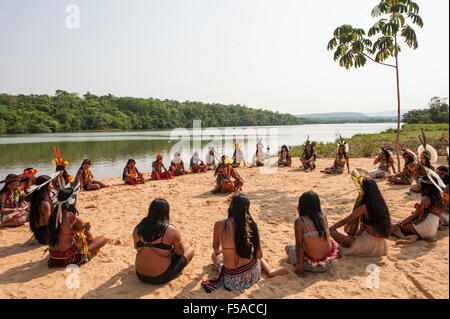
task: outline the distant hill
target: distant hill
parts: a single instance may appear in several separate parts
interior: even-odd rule
[[[384,122],[395,122],[397,119],[397,110],[388,110],[386,111],[374,112],[370,113],[352,112],[340,112],[320,113],[316,113],[304,114],[296,115],[296,117],[304,119],[305,123],[334,123],[357,122],[365,123]],[[405,109],[400,111],[402,115],[410,111],[412,109]]]

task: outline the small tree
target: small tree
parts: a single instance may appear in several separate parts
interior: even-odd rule
[[[399,38],[403,38],[404,42],[411,48],[418,49],[418,43],[415,31],[411,25],[406,23],[408,20],[419,27],[423,27],[423,22],[419,14],[419,7],[416,3],[409,0],[382,0],[372,11],[372,17],[377,17],[384,16],[377,21],[368,31],[368,37],[379,35],[375,42],[365,37],[366,33],[363,29],[350,26],[345,24],[337,28],[334,32],[334,36],[329,42],[327,48],[329,50],[336,48],[334,55],[334,60],[339,61],[339,65],[347,69],[363,67],[366,63],[367,59],[384,66],[395,68],[396,72],[398,109],[397,110],[397,133],[396,140],[397,144],[399,140],[401,115],[400,114],[400,96],[399,73],[398,54],[401,50],[398,42]],[[390,58],[395,58],[395,64],[389,64],[384,62]],[[398,168],[400,171],[400,162],[398,148],[396,154],[397,154]]]

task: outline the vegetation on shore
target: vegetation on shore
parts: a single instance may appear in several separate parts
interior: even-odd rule
[[[449,124],[405,124],[402,128],[400,134],[399,144],[404,147],[408,148],[417,153],[417,149],[420,144],[419,137],[421,128],[423,128],[428,141],[437,151],[439,155],[443,156],[447,155],[446,148],[449,145],[443,136],[448,136],[449,128]],[[349,143],[350,149],[349,153],[350,157],[369,157],[377,155],[380,147],[386,147],[394,152],[396,147],[395,143],[396,137],[396,129],[389,129],[378,134],[357,134],[350,138],[343,138]],[[332,143],[317,143],[315,149],[319,157],[333,157],[336,155],[338,139]],[[300,156],[303,151],[303,146],[293,146],[291,150],[294,156]]]
[[[294,125],[303,124],[302,120],[292,115],[260,109],[254,109],[239,105],[207,104],[192,101],[180,102],[173,100],[162,100],[150,98],[116,97],[112,95],[98,96],[88,93],[81,97],[76,93],[71,93],[61,90],[57,90],[55,96],[43,95],[18,95],[0,94],[0,134],[71,132],[86,130],[133,130],[166,129],[181,127],[187,128],[192,127],[193,120],[201,119],[203,127],[252,126],[285,125]]]

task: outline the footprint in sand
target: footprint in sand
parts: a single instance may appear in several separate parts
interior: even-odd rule
[[[118,239],[111,238],[108,240],[108,244],[118,246],[122,245],[122,241]]]

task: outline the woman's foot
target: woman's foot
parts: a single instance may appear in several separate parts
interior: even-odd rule
[[[284,275],[289,273],[289,271],[287,269],[283,268],[278,268],[280,269],[272,270],[267,273],[269,277],[270,278],[274,277],[278,275]]]

